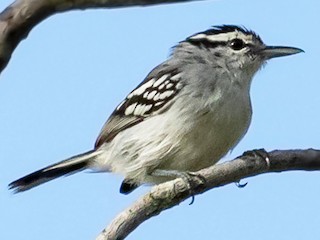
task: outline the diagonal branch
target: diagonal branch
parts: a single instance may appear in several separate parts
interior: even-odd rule
[[[309,149],[307,150],[277,150],[267,153],[263,150],[247,152],[242,156],[234,160],[213,166],[199,171],[193,176],[191,176],[191,183],[188,184],[180,178],[175,180],[158,185],[152,188],[151,191],[137,201],[131,206],[119,214],[100,234],[96,240],[119,240],[123,239],[142,223],[148,219],[156,215],[165,210],[177,205],[181,202],[193,195],[200,194],[213,188],[219,187],[231,183],[236,182],[243,178],[255,176],[263,173],[289,171],[294,170],[302,170],[311,171],[320,170],[320,150]],[[191,191],[190,186],[193,186]]]
[[[54,14],[72,10],[81,10],[97,8],[112,8],[136,6],[146,6],[158,4],[171,3],[188,2],[193,0],[17,0],[9,6],[2,12],[0,14],[0,74],[8,63],[14,50],[21,41],[26,38],[30,31],[39,23],[46,18]]]

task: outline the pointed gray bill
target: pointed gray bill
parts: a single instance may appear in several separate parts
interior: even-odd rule
[[[261,54],[267,59],[291,55],[299,53],[304,52],[302,49],[293,47],[279,46],[266,46],[265,48],[261,50]]]

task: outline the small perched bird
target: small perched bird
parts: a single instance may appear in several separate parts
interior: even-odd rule
[[[119,191],[125,194],[129,193],[142,184],[147,183],[157,184],[176,178],[183,173],[196,171],[214,164],[238,143],[247,131],[251,121],[252,111],[250,96],[250,87],[253,76],[269,59],[299,53],[304,51],[298,48],[279,46],[266,46],[257,34],[242,27],[231,25],[214,26],[203,32],[197,33],[180,42],[175,47],[170,57],[151,71],[147,76],[116,108],[103,127],[97,139],[93,150],[75,156],[44,168],[19,179],[9,184],[10,188],[18,192],[24,191],[61,176],[75,173],[87,169],[118,173],[125,176]]]

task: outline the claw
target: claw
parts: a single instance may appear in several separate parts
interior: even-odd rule
[[[206,179],[201,175],[196,174],[192,172],[183,172],[172,170],[164,170],[158,169],[150,173],[154,176],[168,177],[177,178],[182,178],[189,186],[191,198],[191,202],[188,204],[191,205],[195,202],[194,190],[193,190],[195,186],[193,184],[191,177],[198,177],[204,184],[206,181]]]
[[[249,183],[247,182],[243,184],[240,183],[241,180],[240,180],[236,182],[235,183],[238,188],[243,188]]]
[[[195,200],[195,196],[193,194],[191,197],[191,202],[188,204],[191,205],[193,204]]]

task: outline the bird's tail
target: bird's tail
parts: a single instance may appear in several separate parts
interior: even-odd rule
[[[15,193],[25,191],[44,183],[59,177],[66,175],[70,175],[88,168],[90,164],[90,160],[93,160],[99,153],[98,151],[92,150],[87,152],[80,154],[46,167],[23,177],[9,184],[9,188],[14,190]]]

